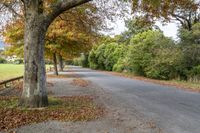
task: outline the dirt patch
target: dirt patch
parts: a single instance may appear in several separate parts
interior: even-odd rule
[[[10,129],[20,127],[20,126],[29,124],[34,123],[51,120],[68,121],[86,121],[93,120],[98,118],[104,114],[104,109],[101,107],[97,106],[94,102],[94,97],[88,96],[73,96],[69,97],[50,97],[49,100],[50,105],[46,108],[37,109],[33,109],[21,108],[17,107],[18,102],[18,98],[6,97],[1,97],[0,106],[0,130],[2,130],[6,131]]]
[[[76,78],[72,80],[71,84],[75,86],[86,87],[88,87],[90,83],[90,82],[80,78]]]

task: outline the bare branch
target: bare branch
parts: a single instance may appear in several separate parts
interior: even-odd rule
[[[5,7],[16,16],[17,16],[21,18],[23,18],[23,16],[16,12],[14,8],[13,9],[12,4],[3,3],[1,4]]]

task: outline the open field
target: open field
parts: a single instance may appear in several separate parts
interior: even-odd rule
[[[23,74],[24,69],[24,65],[22,64],[18,65],[12,64],[0,64],[0,81],[3,80],[4,80],[15,77],[20,76],[24,75]]]
[[[0,81],[3,80],[4,80],[15,77],[20,76],[22,76],[24,71],[24,65],[22,64],[17,65],[19,64],[0,64]],[[45,66],[48,68],[51,66],[49,65]]]

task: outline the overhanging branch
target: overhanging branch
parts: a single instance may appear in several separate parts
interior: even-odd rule
[[[45,15],[45,23],[48,25],[50,25],[53,20],[58,16],[65,11],[77,6],[81,5],[90,1],[93,1],[91,0],[59,0],[58,2],[50,7],[51,9],[50,8],[50,13],[46,14]]]

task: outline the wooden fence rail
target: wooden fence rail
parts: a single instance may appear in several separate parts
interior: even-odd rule
[[[13,82],[17,80],[23,79],[23,76],[19,76],[19,77],[12,78],[7,80],[1,81],[0,82],[0,86],[4,85],[5,87],[6,88],[7,88],[7,84],[11,82]],[[47,72],[49,72],[53,70],[53,67],[49,67],[46,71]]]
[[[7,87],[7,83],[13,82],[17,80],[23,79],[23,76],[19,76],[21,77],[17,77],[6,80],[0,82],[0,86],[3,85],[6,87]]]

